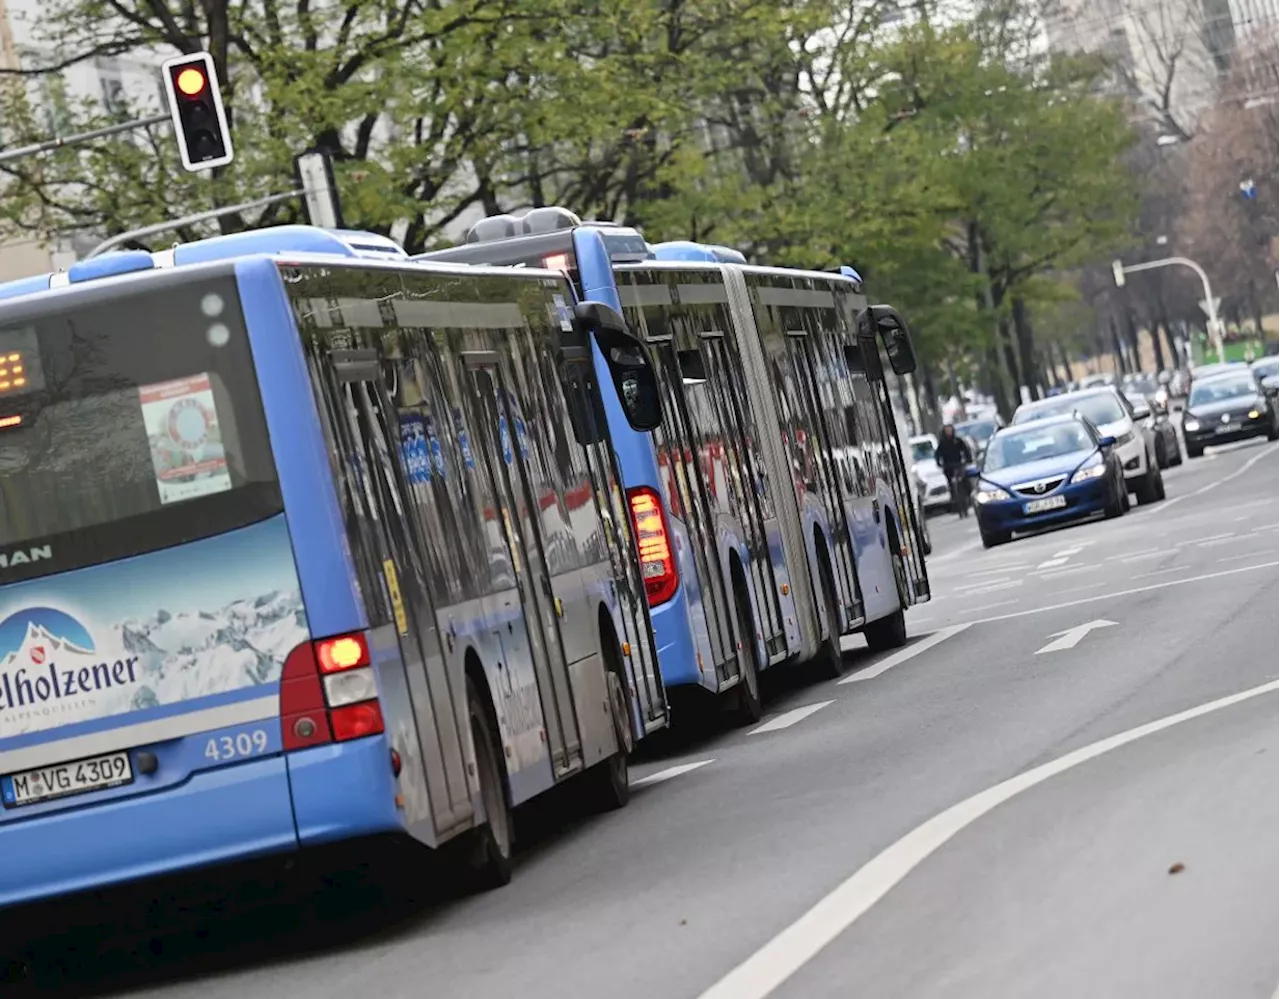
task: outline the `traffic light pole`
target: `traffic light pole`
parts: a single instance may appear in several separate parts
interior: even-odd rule
[[[70,136],[57,138],[7,151],[0,151],[0,164],[27,156],[76,145],[123,132],[169,122],[171,117],[167,112],[129,122],[122,123]]]
[[[235,205],[223,207],[132,230],[113,236],[98,245],[86,255],[86,259],[94,257],[113,249],[126,242],[193,224],[300,197],[306,194],[305,188],[264,197]]]
[[[1222,325],[1217,313],[1217,301],[1213,295],[1209,279],[1203,268],[1193,260],[1183,257],[1173,257],[1131,265],[1124,265],[1119,261],[1113,261],[1113,270],[1117,286],[1124,286],[1124,275],[1170,266],[1185,266],[1195,271],[1202,283],[1205,298],[1202,304],[1207,317],[1207,325],[1215,346],[1219,362],[1225,362],[1225,349],[1223,340]]]

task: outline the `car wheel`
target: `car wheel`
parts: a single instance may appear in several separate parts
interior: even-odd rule
[[[1175,438],[1173,446],[1173,456],[1169,464],[1174,467],[1179,466],[1183,463],[1183,458],[1181,450]]]
[[[1122,484],[1118,486],[1113,485],[1112,494],[1104,510],[1104,515],[1106,519],[1114,519],[1120,517],[1126,512],[1124,488]]]
[[[988,549],[1008,542],[1011,536],[1009,532],[988,532],[980,530],[980,537],[984,548]]]
[[[1266,437],[1267,441],[1275,441],[1280,438],[1280,417],[1272,420],[1267,432]]]
[[[1162,472],[1158,471],[1155,477],[1155,499],[1160,502],[1166,498],[1166,490]]]
[[[1200,458],[1203,455],[1204,451],[1203,447],[1194,446],[1188,443],[1186,450],[1187,456],[1190,459]]]
[[[1167,451],[1165,446],[1162,442],[1157,444],[1156,449],[1156,464],[1158,468],[1163,469],[1168,465]]]
[[[1145,505],[1155,502],[1160,498],[1157,494],[1156,481],[1159,473],[1154,464],[1149,462],[1146,474],[1138,483],[1135,493],[1139,505]]]

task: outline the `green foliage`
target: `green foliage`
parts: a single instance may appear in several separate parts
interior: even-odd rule
[[[1137,208],[1133,181],[1121,162],[1132,137],[1121,105],[1100,95],[1100,67],[1081,60],[1046,62],[1032,55],[1033,8],[1020,0],[980,2],[970,21],[939,28],[931,0],[915,4],[911,22],[885,25],[881,5],[860,0],[642,0],[616,5],[587,0],[255,0],[209,0],[194,6],[174,0],[50,0],[48,45],[72,63],[141,46],[214,53],[232,110],[236,161],[210,178],[180,171],[168,126],[9,164],[0,205],[0,229],[108,234],[291,188],[293,155],[318,145],[333,151],[347,224],[384,232],[401,223],[411,252],[435,243],[460,215],[562,203],[582,214],[642,225],[650,239],[693,238],[735,245],[760,261],[819,268],[851,264],[861,270],[875,298],[905,305],[925,359],[962,361],[997,344],[999,322],[1015,298],[1031,303],[1034,322],[1064,294],[1058,274],[1103,258],[1126,241]],[[21,78],[0,76],[0,115],[10,144],[45,138],[48,131]],[[288,203],[222,220],[223,230],[293,220],[299,208]],[[62,135],[106,123],[100,107],[70,107]]]

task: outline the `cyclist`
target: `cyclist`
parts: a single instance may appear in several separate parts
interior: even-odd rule
[[[974,461],[972,451],[966,441],[955,433],[954,425],[946,424],[943,428],[935,452],[935,461],[945,471],[950,491],[952,506],[961,518],[968,515],[966,466]]]

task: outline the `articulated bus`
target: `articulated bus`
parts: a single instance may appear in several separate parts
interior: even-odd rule
[[[627,756],[635,738],[666,718],[647,619],[638,628],[627,602],[647,612],[632,537],[614,522],[619,484],[601,398],[610,398],[638,433],[660,425],[659,391],[644,350],[608,305],[579,301],[560,272],[420,264],[346,234],[285,227],[180,246],[161,255],[130,251],[81,262],[65,273],[0,286],[0,799],[0,909],[248,857],[291,857],[302,849],[383,834],[436,848],[451,840],[476,886],[503,884],[511,873],[512,808],[569,779],[599,808],[627,801]],[[608,385],[597,380],[591,352],[603,355]]]
[[[828,676],[841,672],[841,637],[860,630],[874,649],[905,643],[905,607],[930,598],[918,506],[903,460],[885,368],[905,374],[915,367],[909,335],[899,315],[884,306],[868,307],[858,276],[847,268],[836,274],[750,267],[736,250],[682,242],[650,246],[637,230],[608,223],[583,223],[564,209],[548,208],[477,222],[464,245],[427,254],[417,259],[552,268],[566,271],[582,293],[621,308],[631,330],[653,350],[664,403],[663,425],[654,435],[631,433],[618,410],[606,411],[636,525],[664,681],[673,700],[688,690],[727,694],[743,723],[761,717],[758,672],[784,662],[817,661]]]

